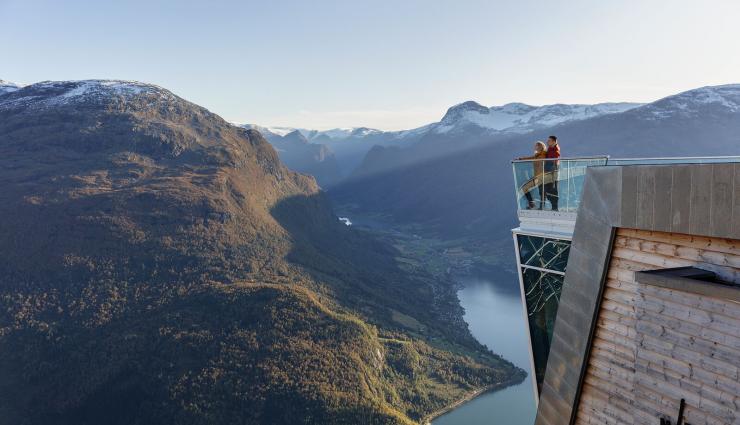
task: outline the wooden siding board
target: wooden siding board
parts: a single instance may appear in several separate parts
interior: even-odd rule
[[[559,311],[555,327],[555,335],[561,327],[578,341],[585,340],[586,344],[576,344],[581,358],[574,358],[574,346],[553,345],[552,351],[568,351],[567,360],[562,356],[550,357],[562,363],[556,368],[548,368],[544,384],[578,376],[581,380],[577,394],[543,391],[539,402],[548,405],[553,403],[570,405],[559,418],[551,411],[538,413],[537,423],[560,425],[575,423],[612,423],[590,417],[579,417],[587,403],[600,402],[589,390],[589,353],[593,341],[606,340],[612,342],[611,352],[649,352],[641,347],[639,339],[619,335],[598,325],[597,314],[603,309],[607,321],[602,321],[602,325],[630,323],[628,318],[620,319],[613,315],[622,310],[638,321],[653,314],[651,305],[641,311],[634,308],[634,302],[618,292],[610,294],[615,300],[609,300],[602,290],[610,287],[623,292],[634,292],[634,272],[664,267],[668,264],[693,265],[713,271],[726,280],[740,279],[735,257],[739,253],[740,225],[740,164],[734,164],[729,233],[717,223],[722,214],[712,209],[725,208],[720,194],[713,205],[712,185],[715,177],[712,164],[694,165],[613,167],[596,167],[588,170],[573,239],[573,249],[581,245],[582,250],[572,249],[561,300],[565,308]],[[714,384],[708,391],[734,389],[735,372],[729,369],[729,376],[720,376],[721,364],[695,357],[675,346],[678,359],[664,356],[676,369],[688,365],[694,379],[708,379],[714,374]],[[643,246],[651,246],[655,252],[637,256],[623,250],[623,256],[598,257],[602,249],[586,248],[589,239],[597,239],[593,247],[609,241],[612,228],[624,228],[619,231],[624,236],[638,236]],[[698,325],[698,337],[733,348],[736,338],[725,321],[719,319],[718,324],[708,326],[691,322],[676,327],[684,332]],[[617,423],[653,423],[658,418],[654,414],[679,401],[664,397],[654,411],[635,410],[634,421],[620,419]],[[720,420],[697,407],[688,406],[686,416],[691,423],[705,424],[724,423]],[[573,313],[576,309],[594,315],[591,329],[575,332],[585,323],[574,319]],[[664,213],[670,193],[670,227],[666,229]],[[652,216],[639,216],[640,224],[645,226],[638,230],[638,211],[649,209],[652,202]],[[692,307],[673,299],[688,310],[707,308],[706,302],[702,307]],[[661,169],[671,169],[671,180],[668,186],[667,173]],[[652,175],[654,191],[651,199],[649,185]],[[697,313],[693,313],[694,322],[703,318]],[[722,262],[720,253],[730,254]],[[662,302],[662,297],[656,297],[653,304]],[[665,316],[666,320],[683,321]],[[666,242],[675,246],[661,245]],[[579,407],[579,400],[585,404]]]
[[[694,238],[678,234],[619,229],[616,234],[609,268],[583,383],[582,392],[574,423],[591,423],[648,424],[655,423],[660,415],[676,413],[679,399],[684,398],[689,402],[685,416],[691,424],[740,424],[740,303],[667,287],[656,286],[637,282],[635,272],[672,265],[676,266],[718,262],[728,276],[739,276],[737,241],[724,239]]]

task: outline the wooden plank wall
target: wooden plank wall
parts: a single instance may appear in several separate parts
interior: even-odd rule
[[[740,303],[636,283],[634,276],[635,271],[684,266],[693,266],[714,271],[725,280],[740,282],[740,241],[628,229],[619,229],[615,240],[604,293],[576,417],[576,424],[658,424],[660,415],[667,415],[675,425],[681,397],[685,398],[687,405],[685,417],[690,424],[740,424]]]

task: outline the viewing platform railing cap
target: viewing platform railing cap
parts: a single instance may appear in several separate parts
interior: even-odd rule
[[[595,156],[573,157],[547,158],[535,159],[515,159],[511,160],[511,163],[525,162],[544,161],[576,161],[593,160],[610,159],[609,155],[603,155],[599,156]]]

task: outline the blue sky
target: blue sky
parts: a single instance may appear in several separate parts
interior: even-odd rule
[[[104,78],[137,80],[158,84],[233,121],[315,128],[366,126],[384,129],[410,128],[438,120],[449,106],[469,99],[491,106],[516,101],[534,104],[615,101],[648,101],[698,86],[740,82],[740,1],[497,1],[489,0],[423,1],[156,1],[76,1],[0,0],[0,79],[29,83],[45,80]]]

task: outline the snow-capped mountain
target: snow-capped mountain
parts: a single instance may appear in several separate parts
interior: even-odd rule
[[[161,100],[176,99],[175,95],[159,86],[132,81],[110,80],[81,80],[77,81],[46,81],[15,88],[7,92],[0,102],[0,109],[5,109],[21,107],[52,108],[66,104],[107,102],[112,98],[127,98],[136,97],[141,95],[154,96]]]
[[[303,134],[306,130],[296,128],[288,127],[262,126],[254,124],[241,124],[235,122],[234,125],[247,129],[252,129],[258,131],[269,140],[270,137],[284,137],[289,134],[297,131]]]
[[[591,105],[579,104],[558,104],[539,106],[533,106],[521,103],[511,103],[501,106],[486,107],[473,101],[469,101],[451,107],[439,123],[431,127],[430,131],[437,133],[443,133],[464,131],[467,126],[476,126],[491,132],[524,133],[559,124],[581,120],[603,115],[623,112],[643,105],[638,103],[604,103]]]
[[[540,106],[533,106],[520,103],[511,103],[501,106],[486,107],[473,101],[469,101],[450,107],[441,120],[413,129],[398,131],[382,131],[365,127],[339,128],[324,131],[285,127],[264,127],[246,123],[244,127],[258,130],[270,140],[277,140],[294,131],[300,132],[309,143],[328,146],[334,154],[345,176],[354,171],[361,163],[366,154],[375,146],[390,147],[407,147],[418,143],[427,146],[429,155],[465,147],[487,138],[510,134],[523,134],[558,124],[626,111],[642,105],[637,103],[605,103],[593,105],[572,105],[560,104]]]
[[[267,126],[262,126],[254,124],[236,124],[245,128],[258,130],[264,135],[273,135],[283,137],[292,132],[298,131],[310,142],[317,140],[321,141],[326,139],[337,140],[342,140],[354,137],[365,137],[374,135],[383,134],[384,132],[380,130],[364,127],[357,127],[337,128],[326,130],[316,130],[293,127]]]
[[[740,111],[740,83],[716,86],[709,86],[691,90],[667,97],[635,109],[633,113],[640,116],[643,120],[653,121],[671,117],[691,118],[710,109],[724,113],[734,113]]]
[[[2,95],[8,93],[14,92],[22,88],[22,86],[16,83],[0,79],[0,95]]]
[[[346,139],[383,136],[387,140],[399,140],[410,137],[416,139],[427,133],[440,134],[464,132],[467,128],[473,126],[491,133],[509,133],[520,134],[559,124],[581,120],[603,115],[624,112],[644,105],[639,103],[603,103],[591,105],[585,104],[556,104],[540,106],[534,106],[521,103],[511,103],[500,106],[486,107],[474,101],[467,101],[449,108],[440,121],[409,130],[395,131],[383,131],[364,127],[342,128],[321,131],[286,127],[262,127],[255,125],[244,125],[262,132],[283,136],[293,131],[299,130],[310,142],[315,140],[325,144],[329,139],[333,141],[342,141]]]

